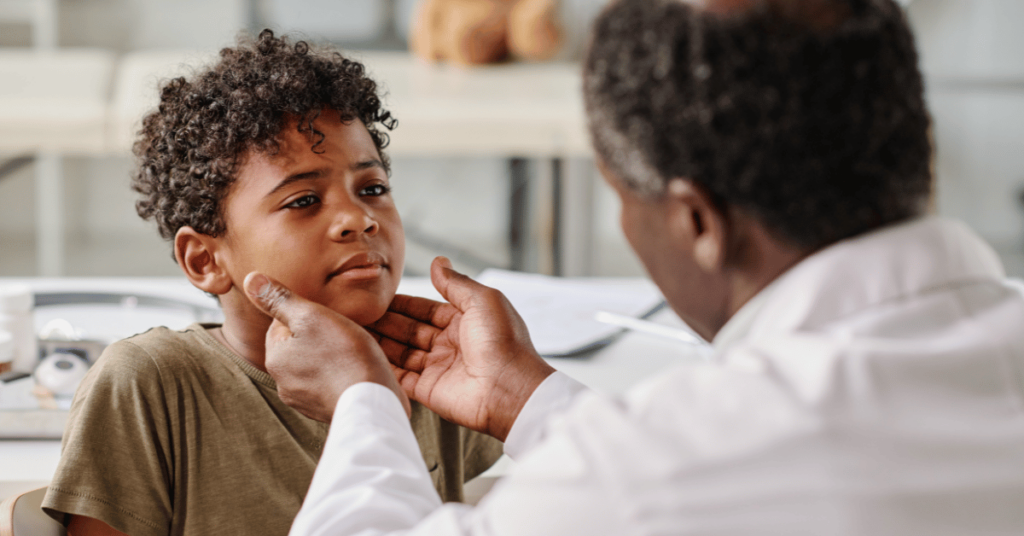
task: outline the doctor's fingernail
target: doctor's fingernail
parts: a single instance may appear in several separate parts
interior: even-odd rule
[[[290,290],[278,284],[273,282],[265,275],[253,272],[248,275],[246,279],[245,286],[246,292],[250,295],[251,299],[273,316],[276,316],[282,305],[291,298]]]
[[[248,294],[253,297],[260,298],[266,294],[269,283],[269,279],[262,274],[254,272],[247,275],[244,285],[245,289]]]

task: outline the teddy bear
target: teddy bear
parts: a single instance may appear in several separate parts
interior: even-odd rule
[[[447,61],[455,64],[472,65],[499,62],[510,58],[531,61],[539,61],[549,59],[558,52],[563,40],[563,31],[558,20],[558,0],[424,0],[416,15],[410,38],[410,48],[414,54],[431,62]]]

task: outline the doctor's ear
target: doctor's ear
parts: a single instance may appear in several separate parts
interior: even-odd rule
[[[232,288],[233,284],[225,267],[220,265],[215,254],[216,243],[213,237],[198,232],[188,225],[177,230],[174,240],[174,252],[177,262],[186,276],[194,286],[208,293],[219,295],[225,294]]]
[[[678,232],[682,232],[692,245],[692,253],[697,264],[705,271],[711,273],[720,271],[727,261],[728,245],[728,222],[726,214],[714,201],[713,197],[706,189],[690,180],[677,178],[669,181],[667,189],[668,200],[674,205],[674,217]]]

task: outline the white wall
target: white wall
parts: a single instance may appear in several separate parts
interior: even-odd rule
[[[941,214],[964,220],[989,240],[999,251],[1011,274],[1024,277],[1024,213],[1019,196],[1024,189],[1024,92],[1024,37],[1020,30],[1024,20],[1024,2],[1017,0],[917,0],[910,5],[908,12],[915,30],[926,84],[928,103],[933,116],[936,147],[937,206]]]
[[[1024,3],[1019,0],[916,0],[907,9],[914,29],[921,57],[921,68],[927,75],[982,76],[1019,76],[1024,74],[1024,56],[1020,52],[1024,39],[1021,35],[1021,26],[1024,21]]]
[[[1024,275],[1024,217],[1018,198],[1024,184],[1024,126],[1024,32],[1024,0],[914,0],[908,11],[917,36],[935,127],[939,212],[968,221],[997,247],[1013,274]],[[471,248],[477,255],[497,264],[507,263],[506,226],[508,191],[505,163],[500,160],[447,160],[397,159],[394,163],[395,195],[406,221],[438,237]],[[172,273],[177,270],[153,227],[134,216],[132,193],[127,189],[128,158],[85,159],[75,158],[66,161],[69,200],[66,210],[71,240],[69,273],[82,275]],[[231,43],[238,29],[248,24],[248,3],[243,0],[66,0],[61,3],[61,43],[65,46],[100,46],[120,50],[159,47],[215,48]],[[0,183],[0,275],[29,275],[33,274],[34,191],[28,169]],[[618,231],[616,198],[599,183],[595,200],[595,274],[637,274],[642,272]],[[603,0],[567,0],[565,4],[590,17]],[[433,253],[410,245],[410,267],[419,271]],[[0,43],[26,38],[10,32],[0,36]],[[400,10],[410,11],[411,0],[396,0]]]
[[[60,46],[98,46],[120,51],[151,48],[216,48],[232,42],[239,30],[247,27],[249,20],[249,4],[247,0],[76,0],[60,2]]]

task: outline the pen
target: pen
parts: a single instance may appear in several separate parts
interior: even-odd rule
[[[596,321],[654,335],[658,335],[689,344],[700,345],[706,344],[704,341],[687,331],[659,324],[649,321],[605,311],[598,311],[595,315]]]

